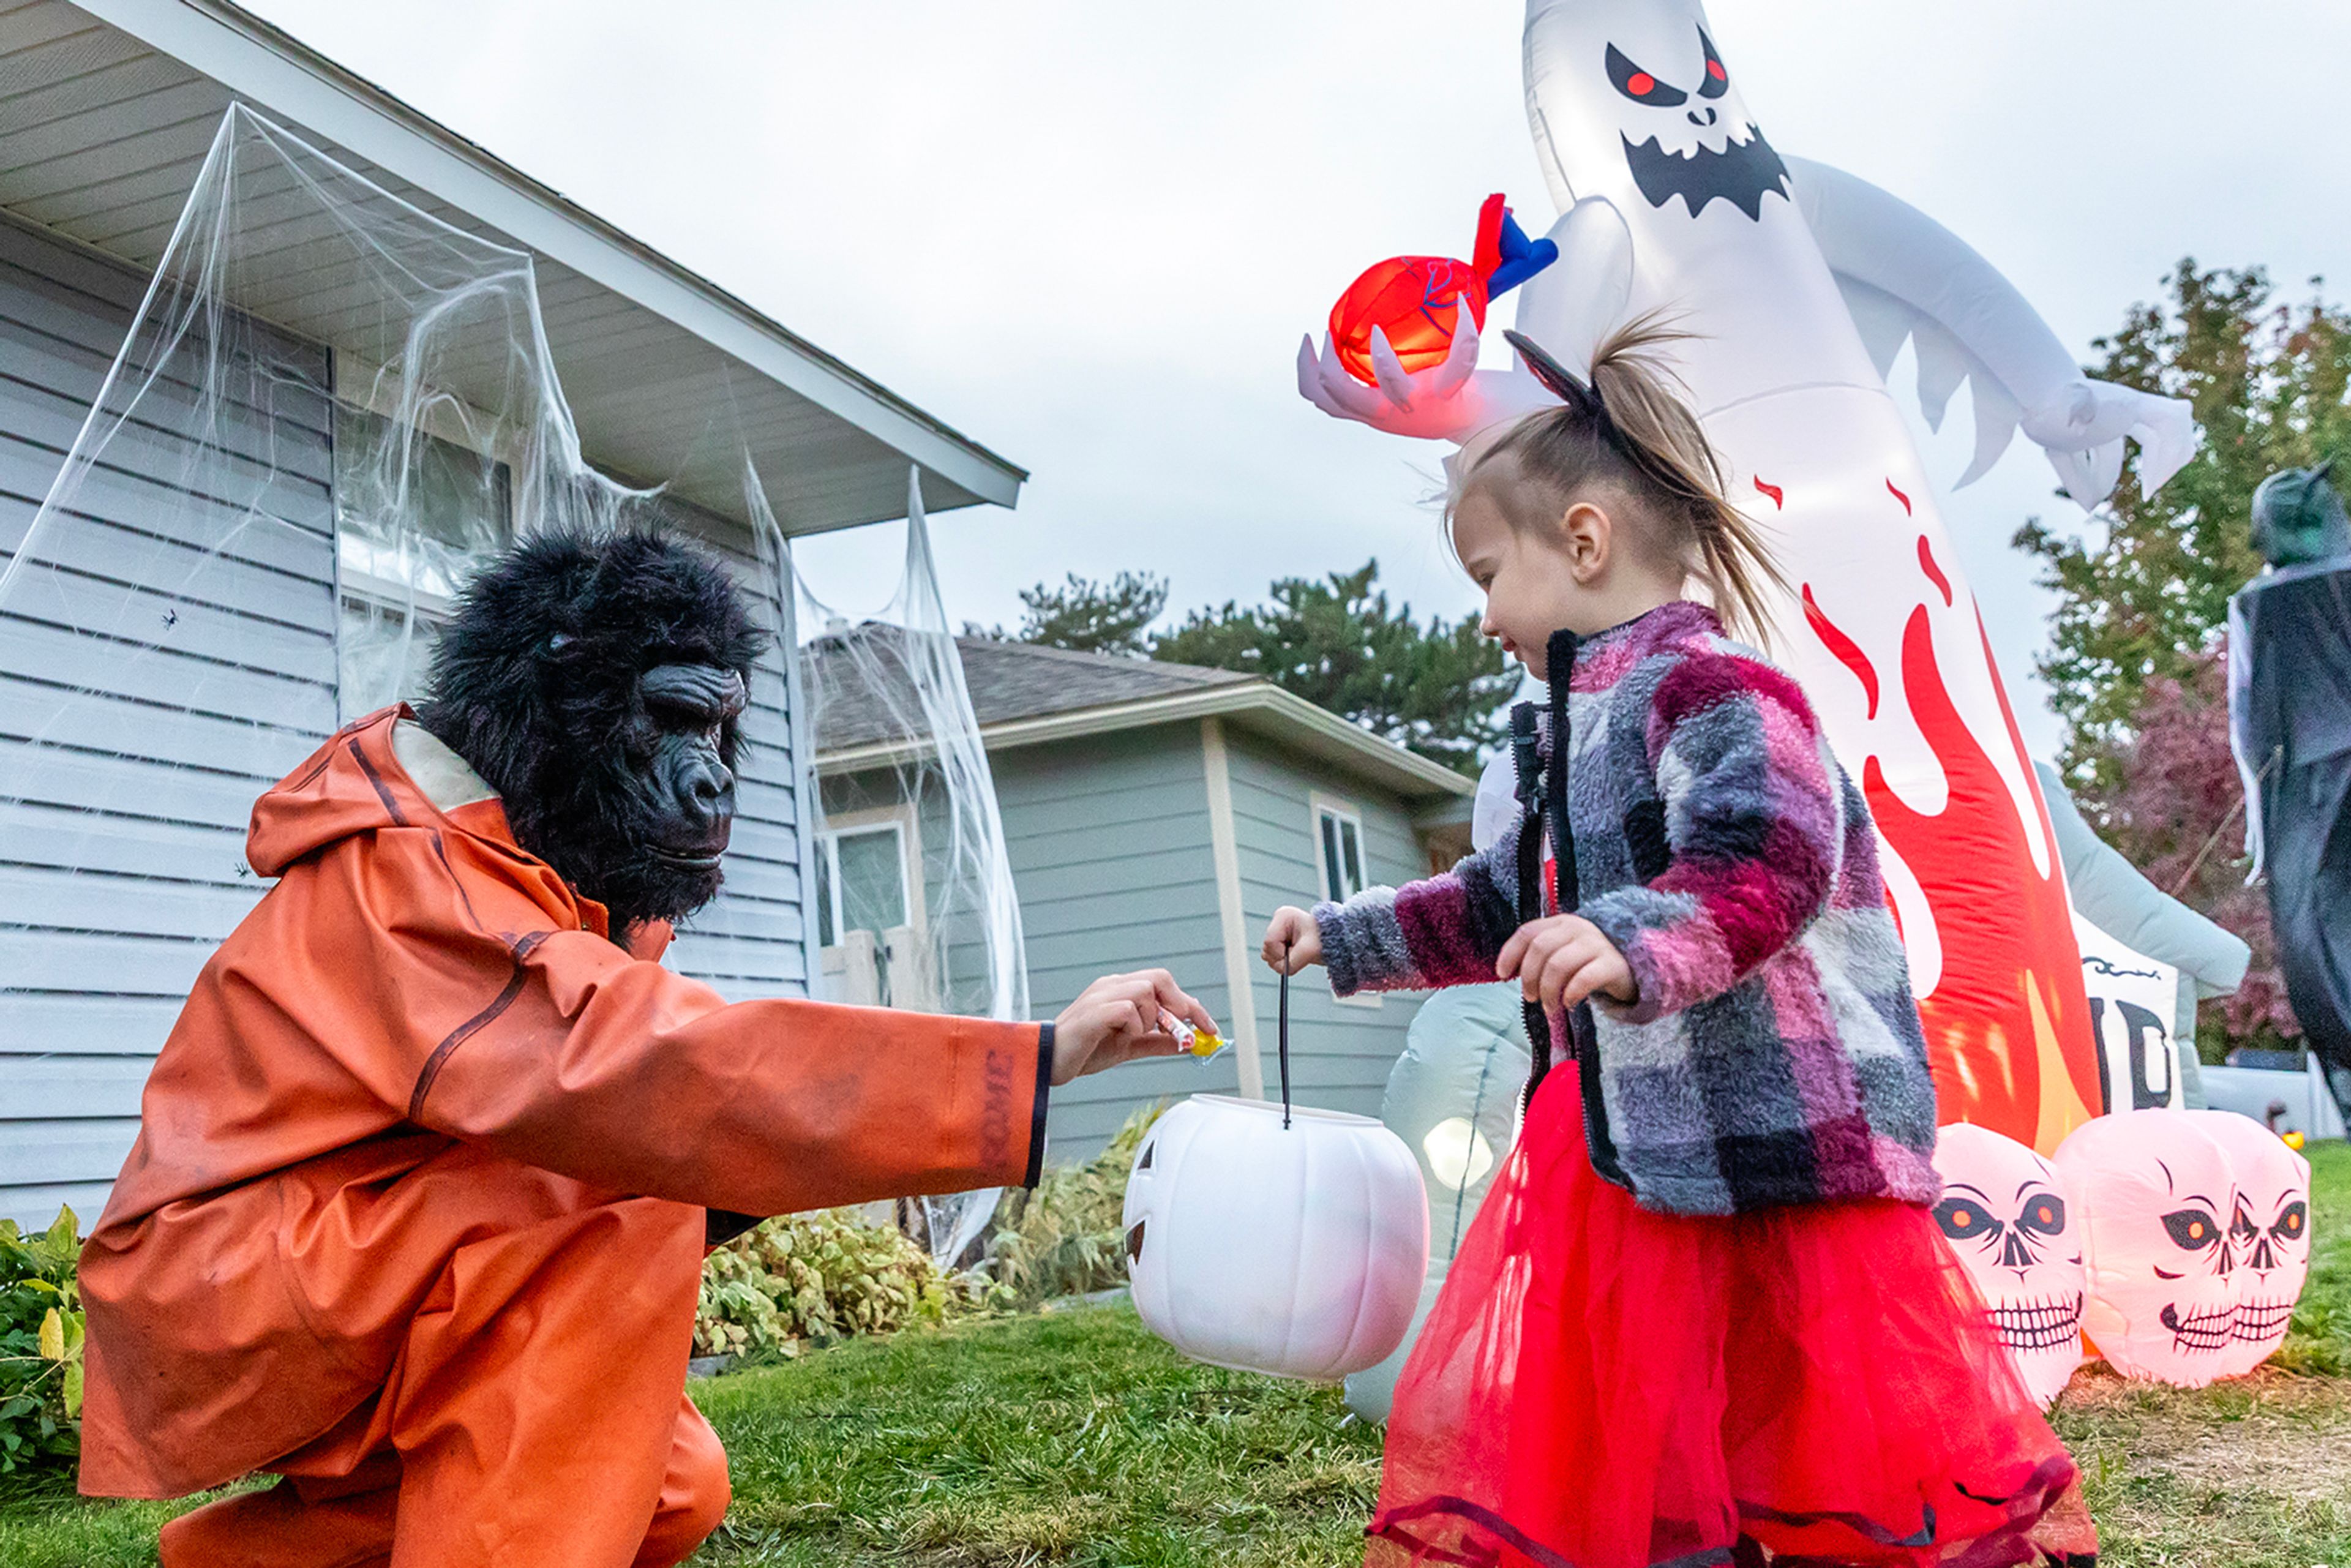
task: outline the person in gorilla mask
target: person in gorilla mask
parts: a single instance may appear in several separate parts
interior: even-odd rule
[[[164,1568],[475,1564],[656,1568],[681,1561],[718,1524],[729,1498],[725,1453],[684,1392],[704,1250],[748,1218],[896,1196],[1037,1180],[1050,1086],[1122,1061],[1176,1051],[1169,1018],[1212,1029],[1204,1009],[1160,970],[1097,980],[1050,1024],[1003,1023],[772,998],[733,1003],[659,965],[672,925],[716,894],[731,822],[739,717],[764,640],[726,572],[666,535],[548,536],[519,546],[475,579],[436,649],[430,701],[373,714],[340,732],[255,807],[247,857],[276,885],[206,964],[146,1086],[141,1131],[80,1265],[88,1328],[81,1490],[97,1495],[171,1498],[272,1470],[277,1486],[216,1501],[164,1527]]]

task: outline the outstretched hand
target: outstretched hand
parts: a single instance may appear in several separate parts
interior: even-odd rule
[[[1141,1058],[1174,1055],[1186,1048],[1165,1024],[1168,1017],[1183,1019],[1200,1030],[1214,1034],[1217,1027],[1206,1009],[1176,986],[1167,970],[1151,969],[1130,974],[1106,976],[1091,984],[1055,1020],[1051,1082],[1061,1086],[1081,1076]]]
[[[1300,393],[1332,417],[1359,421],[1391,434],[1465,441],[1486,425],[1552,402],[1530,376],[1477,371],[1480,337],[1467,306],[1460,309],[1446,358],[1436,365],[1416,372],[1405,371],[1383,331],[1373,329],[1369,353],[1378,385],[1367,386],[1343,367],[1332,339],[1326,333],[1319,356],[1311,335],[1302,340],[1296,365]]]
[[[1638,998],[1637,984],[1623,954],[1600,929],[1590,921],[1575,915],[1562,915],[1525,924],[1505,942],[1496,965],[1498,978],[1520,978],[1525,998],[1541,1001],[1546,1009],[1565,1011],[1597,994],[1628,1004]]]

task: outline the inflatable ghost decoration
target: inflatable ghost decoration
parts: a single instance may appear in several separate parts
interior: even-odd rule
[[[1451,1261],[1510,1151],[1516,1128],[1518,1102],[1531,1066],[1518,988],[1511,983],[1441,989],[1422,1005],[1407,1030],[1405,1049],[1391,1072],[1382,1104],[1382,1122],[1418,1156],[1431,1213],[1428,1270],[1410,1327],[1400,1343],[1376,1365],[1344,1379],[1348,1408],[1365,1420],[1384,1421],[1401,1368],[1440,1291]]]
[[[2310,1166],[2305,1158],[2253,1119],[2234,1112],[2210,1111],[2192,1113],[2230,1156],[2236,1185],[2236,1212],[2230,1229],[2240,1288],[2231,1343],[2220,1356],[2223,1376],[2251,1372],[2281,1347],[2306,1279],[2311,1246],[2309,1228]]]
[[[1992,1323],[2029,1391],[2044,1409],[2052,1404],[2083,1360],[2082,1328],[2086,1290],[2080,1217],[2053,1166],[2032,1150],[1989,1129],[1957,1123],[1941,1128],[1933,1161],[1945,1182],[1945,1195],[1933,1212],[1939,1227],[1985,1300]]]
[[[1734,498],[1769,526],[1795,593],[1780,606],[1775,654],[1796,672],[1877,818],[1946,1119],[1983,1124],[2047,1152],[2098,1105],[2097,1064],[2056,847],[1977,612],[1883,372],[1906,338],[1917,342],[1921,399],[1933,423],[1963,380],[1972,386],[1978,448],[1966,479],[1989,468],[2019,427],[2046,451],[2073,497],[2088,507],[2116,482],[2129,435],[2142,442],[2142,482],[2158,484],[2190,455],[2194,432],[2186,403],[2085,379],[2058,340],[1991,265],[1928,218],[1850,175],[1782,158],[1756,122],[1697,0],[1529,0],[1523,37],[1527,104],[1539,158],[1562,214],[1549,232],[1560,259],[1521,286],[1517,328],[1573,369],[1587,364],[1605,334],[1643,312],[1665,310],[1689,337],[1670,346],[1673,365],[1732,478]],[[1372,385],[1349,373],[1333,347],[1301,349],[1300,390],[1326,412],[1394,434],[1466,442],[1484,428],[1552,402],[1524,370],[1478,371],[1476,333],[1458,330],[1444,361],[1414,372],[1374,346]]]
[[[1428,1206],[1415,1157],[1392,1132],[1370,1117],[1201,1093],[1169,1110],[1146,1134],[1130,1173],[1123,1216],[1134,1306],[1145,1325],[1180,1352],[1203,1362],[1292,1377],[1335,1382],[1382,1361],[1403,1338],[1418,1302],[1428,1254]]]
[[[2231,1237],[2237,1211],[2234,1169],[2227,1153],[2202,1124],[2207,1113],[2158,1109],[2103,1115],[2073,1133],[2057,1152],[2053,1163],[2082,1211],[2088,1293],[2084,1326],[2096,1350],[2124,1376],[2195,1387],[2223,1375],[2235,1329],[2240,1281],[2236,1245]]]

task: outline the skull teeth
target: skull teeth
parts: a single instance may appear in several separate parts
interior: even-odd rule
[[[2294,1302],[2283,1300],[2241,1301],[2236,1308],[2232,1328],[2232,1338],[2239,1343],[2260,1343],[2282,1338],[2290,1322]]]
[[[1990,1316],[2003,1344],[2014,1351],[2053,1349],[2079,1337],[2085,1297],[2077,1293],[2067,1297],[1991,1307]]]

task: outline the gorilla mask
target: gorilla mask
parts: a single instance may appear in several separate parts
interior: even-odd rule
[[[421,724],[465,759],[499,796],[518,843],[553,867],[580,895],[606,905],[616,942],[647,919],[680,920],[716,894],[733,817],[739,728],[752,668],[768,642],[726,569],[674,538],[650,531],[601,537],[559,532],[523,542],[474,577],[437,644]]]

